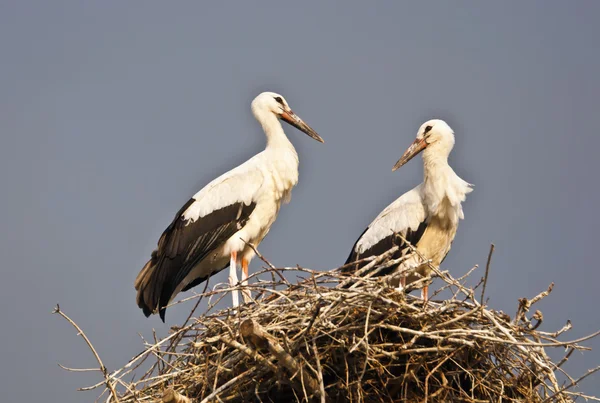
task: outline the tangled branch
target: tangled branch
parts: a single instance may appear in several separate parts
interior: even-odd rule
[[[216,288],[191,298],[208,298],[208,309],[200,316],[192,318],[166,338],[147,344],[144,350],[122,368],[108,375],[99,357],[79,327],[57,308],[58,312],[76,327],[94,353],[104,374],[105,391],[109,392],[106,401],[127,403],[132,402],[301,401],[479,402],[484,401],[522,402],[570,402],[578,396],[597,401],[574,390],[580,380],[600,369],[593,369],[578,379],[570,378],[567,384],[560,385],[557,375],[573,351],[590,349],[580,344],[599,333],[578,340],[564,341],[558,339],[571,328],[570,323],[555,333],[538,331],[543,316],[539,310],[530,315],[531,307],[551,293],[552,287],[531,299],[520,299],[515,317],[490,309],[483,300],[475,300],[475,289],[462,285],[473,270],[457,280],[436,267],[434,272],[442,281],[438,291],[450,290],[452,295],[449,299],[424,301],[388,287],[385,279],[342,275],[339,270],[320,272],[302,268],[276,268],[261,256],[268,267],[250,277],[254,302],[240,307],[237,312],[230,309],[212,312],[214,305],[233,288]],[[157,362],[135,380],[125,381],[141,369],[141,362],[152,356]],[[566,356],[556,363],[549,359],[546,349],[567,348]],[[389,264],[390,254],[385,254],[370,261],[375,268]],[[488,259],[485,276],[478,285],[484,298],[490,264]],[[292,272],[301,277],[294,285],[286,279]],[[421,286],[430,280],[425,279],[414,284]]]

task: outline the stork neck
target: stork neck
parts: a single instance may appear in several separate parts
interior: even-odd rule
[[[429,178],[438,176],[445,173],[445,172],[449,166],[448,161],[448,156],[440,154],[432,155],[425,153],[423,154],[424,170],[424,179],[427,180],[429,176]]]
[[[435,178],[447,175],[449,169],[451,172],[448,162],[448,158],[453,146],[453,142],[443,140],[445,141],[437,141],[427,146],[427,148],[423,151],[424,173],[426,182],[428,178]]]
[[[287,137],[279,120],[274,114],[270,114],[262,117],[259,121],[265,133],[267,141],[267,148],[286,147],[293,147],[291,143]]]
[[[453,175],[454,173],[448,163],[448,156],[439,154],[433,155],[423,154],[424,168],[424,185],[426,189],[427,199],[430,204],[435,205],[445,197],[447,190],[447,188],[450,184],[447,178]]]

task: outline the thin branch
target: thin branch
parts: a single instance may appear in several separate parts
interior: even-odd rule
[[[106,385],[110,389],[112,396],[116,403],[119,403],[119,399],[117,393],[111,380],[110,376],[99,355],[95,349],[91,342],[87,336],[79,326],[68,316],[61,310],[58,303],[52,313],[54,314],[58,314],[66,320],[76,329],[78,333],[84,340],[93,354],[100,367],[100,370],[104,376]]]
[[[240,379],[249,375],[256,370],[253,368],[251,369],[246,371],[233,378],[227,382],[222,385],[212,393],[205,398],[199,403],[207,403],[212,399],[216,397],[220,393],[224,391],[228,388],[233,385]]]
[[[315,342],[313,338],[312,345],[313,351],[315,358],[316,362],[320,393],[321,403],[326,403],[326,395],[323,377],[319,354],[319,353]]]
[[[542,401],[542,403],[546,403],[551,401],[553,400],[562,393],[577,385],[583,380],[593,374],[599,371],[600,371],[600,366],[597,367],[589,370],[582,376],[576,380],[565,386],[561,388],[561,389],[551,396]]]
[[[268,267],[252,274],[257,279],[248,286],[256,297],[254,303],[242,306],[234,315],[230,307],[216,312],[215,305],[231,291],[239,288],[219,285],[192,298],[208,298],[208,306],[199,316],[194,308],[182,327],[172,327],[173,333],[161,340],[157,338],[144,341],[145,349],[122,368],[105,377],[104,381],[92,387],[106,386],[99,399],[114,402],[112,391],[122,386],[121,403],[144,403],[152,401],[169,389],[183,398],[190,396],[194,402],[248,400],[258,401],[281,400],[327,401],[342,396],[351,401],[471,401],[540,401],[546,399],[567,403],[578,397],[596,399],[571,389],[595,370],[578,379],[571,378],[561,367],[576,350],[583,351],[590,348],[581,344],[600,334],[600,331],[571,341],[558,341],[558,337],[572,328],[570,322],[554,333],[538,331],[544,316],[539,311],[526,315],[531,306],[549,294],[551,288],[530,299],[522,299],[517,322],[507,314],[487,308],[485,300],[493,250],[491,245],[485,277],[474,288],[466,285],[476,267],[456,278],[434,266],[415,250],[415,254],[430,268],[441,284],[433,295],[449,289],[450,295],[442,300],[431,299],[426,305],[422,300],[389,287],[389,277],[375,275],[390,267],[401,263],[404,259],[392,259],[395,248],[364,262],[363,268],[350,274],[339,271],[322,272],[300,267],[275,267],[263,258]],[[132,373],[150,355],[156,361],[142,377],[134,381]],[[567,348],[563,359],[553,362],[546,353],[546,348]],[[415,290],[430,282],[429,276],[410,283]],[[293,271],[298,280],[292,285],[284,279]],[[562,373],[569,384],[560,386],[556,377]],[[62,367],[79,373],[93,370]],[[481,292],[481,301],[473,296]],[[268,282],[260,276],[273,278]]]
[[[169,388],[163,393],[162,402],[163,403],[191,403],[191,399],[178,393],[178,392],[171,388]]]
[[[490,249],[489,254],[487,260],[485,273],[484,277],[482,290],[480,300],[482,305],[486,304],[485,303],[484,297],[487,284],[491,262],[492,256],[495,249],[495,245],[493,243],[490,245]]]
[[[309,374],[303,374],[302,369],[298,362],[276,342],[274,338],[265,331],[263,327],[252,319],[245,319],[240,326],[241,334],[243,337],[251,340],[253,344],[260,348],[267,348],[277,360],[279,364],[288,370],[292,374],[300,372],[306,379],[306,385],[312,394],[319,394],[319,387],[317,382]]]
[[[58,366],[63,369],[70,372],[101,372],[103,371],[99,368],[72,368],[64,366],[59,363]]]

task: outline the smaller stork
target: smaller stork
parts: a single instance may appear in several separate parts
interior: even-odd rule
[[[392,278],[396,285],[403,289],[406,285],[430,274],[430,264],[438,267],[449,252],[458,227],[459,220],[464,218],[461,204],[472,190],[472,186],[460,178],[448,164],[448,157],[455,143],[454,131],[442,120],[435,119],[426,122],[421,126],[414,141],[391,170],[395,171],[423,151],[424,171],[424,181],[416,187],[404,194],[383,210],[367,228],[355,243],[346,262],[347,265],[358,260],[381,254],[398,244],[399,249],[392,258],[397,259],[403,258],[400,264],[386,269],[376,274],[378,276],[400,273],[400,279]],[[367,263],[358,264],[345,267],[343,272],[350,273],[358,270]],[[413,249],[403,241],[397,243],[396,234],[400,234],[420,253],[415,253]],[[421,293],[422,298],[426,301],[428,296],[428,286],[423,286]]]
[[[257,246],[268,233],[278,214],[281,205],[290,201],[292,188],[297,184],[299,159],[295,149],[283,131],[280,119],[302,131],[323,144],[323,140],[317,133],[295,114],[281,95],[265,91],[252,101],[252,112],[264,130],[267,140],[266,149],[241,165],[215,179],[198,192],[182,207],[159,239],[157,248],[139,273],[134,284],[137,294],[137,303],[146,316],[158,312],[163,322],[167,305],[179,292],[188,290],[229,266],[229,283],[234,287],[238,282],[236,268],[242,264],[242,284],[247,284],[248,266],[255,253],[248,243]],[[233,305],[238,306],[238,291],[232,291]],[[243,294],[245,302],[249,301],[249,292],[245,289]]]

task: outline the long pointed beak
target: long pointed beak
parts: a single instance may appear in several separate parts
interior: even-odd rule
[[[394,171],[401,167],[422,151],[427,147],[427,143],[424,138],[420,139],[416,139],[405,152],[402,156],[397,162],[391,170]]]
[[[301,119],[291,110],[287,110],[289,111],[284,111],[281,115],[282,120],[286,121],[289,124],[295,127],[305,133],[312,138],[324,144],[324,140],[309,126]]]

